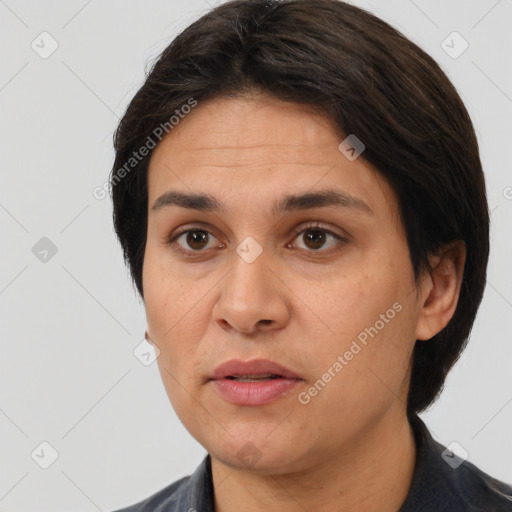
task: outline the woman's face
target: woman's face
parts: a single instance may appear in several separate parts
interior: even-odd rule
[[[246,467],[249,459],[260,468],[277,472],[306,468],[344,449],[386,418],[404,418],[411,356],[420,325],[419,304],[404,230],[399,221],[396,197],[390,187],[362,158],[350,159],[338,147],[343,140],[328,120],[297,105],[262,96],[242,99],[217,99],[198,104],[153,151],[148,173],[148,229],[143,271],[143,285],[149,337],[160,350],[158,364],[168,396],[185,427],[213,457],[232,467]],[[220,364],[236,359],[244,362],[262,359],[278,363],[300,378],[250,382],[212,377]],[[329,190],[339,193],[338,202],[319,203],[318,197],[281,203],[284,197],[319,193]],[[154,208],[155,201],[170,191],[191,195],[207,195],[219,208],[204,200],[186,202],[175,195]]]

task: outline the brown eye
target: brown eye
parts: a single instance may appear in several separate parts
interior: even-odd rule
[[[329,249],[333,249],[340,248],[349,241],[345,238],[336,234],[329,230],[320,226],[312,225],[314,226],[306,226],[304,229],[296,231],[297,239],[301,241],[301,245],[296,246],[310,251],[308,252],[325,252]],[[325,251],[320,251],[320,249],[326,249]]]
[[[194,231],[190,231],[186,232],[186,242],[189,247],[194,250],[199,250],[204,249],[205,245],[207,245],[208,239],[208,233],[205,231],[201,231],[198,230]]]
[[[320,249],[325,243],[327,237],[323,231],[319,230],[309,230],[304,232],[303,239],[304,243],[311,249]]]
[[[167,244],[179,252],[191,256],[202,252],[206,253],[209,248],[219,247],[220,243],[213,245],[213,241],[218,239],[208,231],[199,227],[198,228],[190,227],[189,228],[174,234],[169,237]]]

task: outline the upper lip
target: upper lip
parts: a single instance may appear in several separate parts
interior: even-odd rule
[[[225,378],[231,376],[256,375],[264,374],[268,373],[278,375],[285,378],[296,379],[301,379],[299,376],[289,369],[279,364],[269,360],[261,359],[255,359],[248,361],[244,361],[237,359],[233,359],[219,365],[210,377],[211,380],[216,380]]]

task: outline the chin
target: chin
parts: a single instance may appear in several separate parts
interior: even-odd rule
[[[257,473],[271,473],[276,474],[292,472],[298,467],[300,456],[297,452],[296,447],[290,446],[278,448],[277,450],[276,445],[266,440],[265,442],[256,440],[252,440],[248,437],[242,441],[236,442],[232,440],[215,449],[208,449],[210,455],[232,470],[249,471]]]

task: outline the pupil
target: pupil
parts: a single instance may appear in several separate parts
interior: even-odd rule
[[[316,249],[320,248],[324,245],[325,241],[325,233],[319,230],[310,230],[304,234],[306,246],[307,245],[312,248]],[[187,234],[187,242],[189,246],[195,249],[201,249],[207,241],[208,234],[204,231],[194,231]]]
[[[312,242],[313,246],[312,248],[318,249],[319,248],[324,244],[325,240],[325,235],[326,234],[321,231],[317,230],[312,230],[304,234],[307,239],[306,245],[308,245],[309,246],[307,242]]]
[[[204,231],[192,231],[194,232],[190,232],[187,236],[187,242],[189,246],[195,249],[199,249],[203,248],[202,243],[204,244],[207,240],[207,233]],[[199,244],[200,246],[198,247],[194,244]]]

